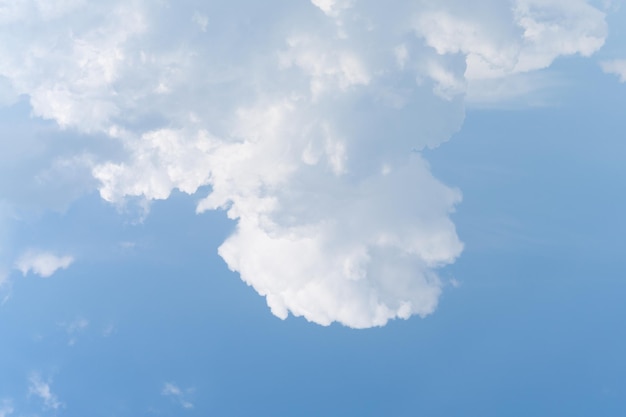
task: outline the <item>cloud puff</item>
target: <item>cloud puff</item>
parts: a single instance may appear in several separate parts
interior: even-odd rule
[[[626,82],[626,60],[622,59],[618,59],[614,60],[601,62],[601,66],[602,70],[606,73],[616,75],[619,77],[619,81],[622,83]]]
[[[50,276],[60,269],[66,269],[74,262],[74,258],[70,256],[58,256],[49,252],[30,250],[24,253],[15,263],[15,267],[22,272],[23,275],[27,275],[31,271],[35,274],[45,278]]]
[[[461,193],[434,178],[419,151],[438,146],[462,126],[467,85],[482,79],[499,79],[544,68],[560,55],[589,55],[601,46],[607,33],[603,14],[584,1],[534,0],[464,2],[451,0],[430,4],[400,0],[391,7],[364,1],[328,0],[282,2],[272,0],[258,4],[238,0],[229,4],[181,2],[111,1],[94,6],[77,1],[46,7],[39,2],[19,1],[3,16],[3,36],[12,41],[0,45],[0,73],[8,91],[27,98],[34,114],[85,136],[84,145],[73,144],[77,158],[53,156],[54,163],[89,168],[103,199],[121,205],[131,197],[145,200],[166,199],[175,188],[191,195],[206,185],[210,191],[199,203],[196,211],[222,209],[237,222],[237,230],[218,250],[228,266],[265,297],[273,313],[284,319],[290,313],[326,325],[336,321],[357,328],[383,325],[389,320],[434,312],[442,288],[437,269],[456,260],[463,248],[449,216],[461,199]],[[103,151],[96,139],[105,137],[118,147]]]
[[[174,384],[170,383],[165,383],[161,392],[162,395],[164,396],[173,398],[179,405],[185,409],[193,409],[193,404],[186,399],[186,395],[179,387]],[[194,390],[185,390],[189,392]]]
[[[59,400],[56,395],[52,393],[50,383],[43,380],[39,374],[33,373],[29,379],[29,394],[36,396],[42,400],[46,409],[56,410],[62,407],[63,405]]]

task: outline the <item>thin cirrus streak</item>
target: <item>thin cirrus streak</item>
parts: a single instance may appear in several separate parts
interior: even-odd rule
[[[438,146],[463,126],[465,94],[471,84],[546,68],[557,56],[574,54],[589,55],[601,47],[607,32],[603,13],[583,1],[531,0],[474,2],[470,8],[462,1],[423,2],[399,1],[392,6],[372,1],[313,0],[197,4],[193,2],[109,2],[95,6],[76,0],[54,7],[43,2],[17,1],[0,13],[3,34],[13,40],[0,46],[3,103],[27,95],[33,114],[87,136],[70,154],[51,155],[46,163],[55,167],[54,173],[87,168],[103,199],[119,205],[132,196],[147,200],[166,199],[175,188],[190,194],[207,185],[212,191],[198,203],[197,211],[224,209],[237,223],[236,231],[218,249],[225,263],[265,298],[274,315],[285,319],[289,313],[323,325],[338,322],[356,329],[383,325],[390,319],[431,314],[443,288],[436,269],[455,261],[463,248],[449,215],[461,199],[461,193],[436,179],[419,151]],[[119,146],[115,150],[95,145],[102,135]]]

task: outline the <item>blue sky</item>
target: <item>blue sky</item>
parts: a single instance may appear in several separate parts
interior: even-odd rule
[[[623,111],[626,106],[626,48],[621,3],[547,0],[482,1],[469,11],[461,1],[444,1],[435,6],[400,1],[395,9],[364,1],[269,2],[263,7],[247,2],[99,3],[97,7],[75,0],[55,3],[24,1],[0,5],[0,32],[7,41],[0,51],[0,313],[0,417],[59,416],[347,416],[614,416],[626,414],[626,338],[623,328],[626,265],[623,261],[626,199],[621,191],[626,175]]]

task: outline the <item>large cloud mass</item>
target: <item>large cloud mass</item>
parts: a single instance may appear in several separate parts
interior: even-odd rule
[[[462,125],[467,84],[542,69],[560,55],[590,55],[602,45],[606,31],[603,14],[581,0],[547,0],[485,1],[394,2],[323,0],[281,2],[111,1],[107,2],[16,0],[0,2],[0,22],[4,41],[0,46],[0,92],[4,103],[26,96],[35,116],[51,120],[68,133],[83,135],[82,141],[73,141],[74,155],[51,155],[40,171],[60,175],[88,167],[104,199],[119,205],[131,196],[147,200],[166,199],[175,188],[190,194],[207,185],[211,191],[198,205],[198,211],[223,209],[238,222],[236,232],[218,249],[225,262],[262,295],[275,315],[284,318],[290,313],[324,325],[336,321],[355,328],[383,325],[391,318],[430,314],[436,306],[442,285],[435,270],[454,261],[463,248],[449,217],[461,195],[433,177],[419,150],[438,146]],[[103,138],[117,146],[102,147]]]

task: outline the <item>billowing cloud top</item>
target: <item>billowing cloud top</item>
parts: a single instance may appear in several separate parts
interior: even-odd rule
[[[454,261],[463,247],[448,216],[462,196],[433,177],[419,150],[435,147],[460,128],[464,115],[464,97],[468,83],[546,68],[558,55],[591,54],[603,44],[606,32],[603,14],[582,0],[449,1],[431,2],[398,1],[391,5],[365,0],[323,0],[280,2],[115,1],[92,3],[80,0],[53,2],[25,0],[8,2],[0,8],[3,42],[0,46],[0,83],[4,102],[26,95],[35,115],[55,122],[61,128],[85,135],[72,155],[50,156],[54,175],[88,167],[104,199],[120,205],[131,196],[149,200],[167,198],[174,189],[193,194],[203,185],[211,188],[196,210],[223,209],[238,222],[236,231],[218,250],[228,266],[265,297],[273,313],[283,319],[290,313],[324,325],[335,321],[358,328],[384,325],[389,319],[429,314],[435,309],[442,286],[435,270]],[[102,137],[118,146],[102,147]]]

